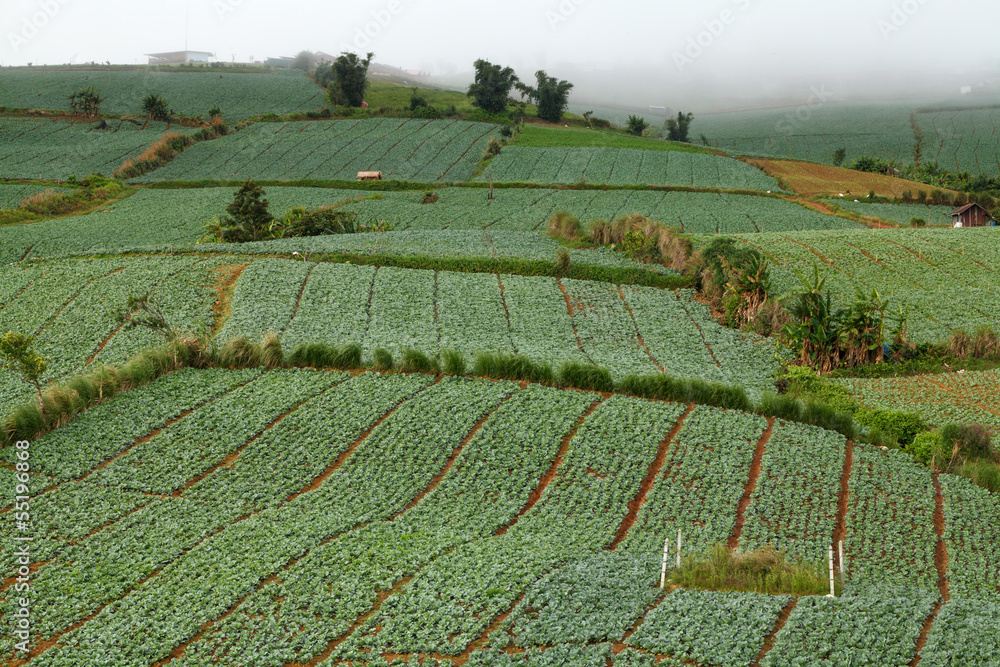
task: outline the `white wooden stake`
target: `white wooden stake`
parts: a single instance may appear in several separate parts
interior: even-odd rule
[[[830,587],[830,593],[827,597],[835,597],[835,589],[834,566],[834,549],[832,543],[829,548],[829,565]]]
[[[681,548],[682,544],[681,531],[679,528],[677,539],[677,554],[676,559],[677,567],[680,568],[681,566]]]
[[[844,558],[843,547],[843,542],[842,539],[839,543],[840,566],[841,582],[842,586],[846,584],[845,580],[846,566]]]
[[[669,538],[666,538],[664,544],[662,564],[661,575],[660,587],[665,589],[665,581],[666,575],[668,554],[669,548]]]

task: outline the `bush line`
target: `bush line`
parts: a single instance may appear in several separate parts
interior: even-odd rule
[[[259,344],[241,336],[219,344],[206,337],[177,338],[160,347],[144,350],[121,365],[99,365],[87,373],[48,384],[42,395],[44,412],[34,400],[17,407],[0,421],[0,444],[7,446],[18,440],[34,440],[71,421],[77,415],[121,393],[147,384],[166,374],[186,368],[266,368],[302,368],[415,373],[480,377],[535,383],[567,389],[620,394],[647,399],[699,404],[748,412],[821,427],[854,439],[859,434],[853,418],[817,401],[804,402],[787,396],[767,394],[756,404],[751,401],[742,386],[708,382],[698,378],[684,379],[662,374],[628,376],[616,383],[604,367],[568,362],[554,370],[550,364],[511,354],[478,353],[469,367],[462,352],[451,349],[441,351],[440,359],[415,349],[403,349],[398,364],[390,352],[382,348],[372,351],[370,360],[364,358],[362,347],[355,343],[339,346],[316,343],[298,345],[289,355],[284,352],[276,334],[268,334]]]

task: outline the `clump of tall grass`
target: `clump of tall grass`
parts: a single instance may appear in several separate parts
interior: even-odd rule
[[[608,370],[595,365],[573,362],[566,362],[559,367],[558,374],[558,384],[563,387],[604,392],[613,392],[615,388],[614,382]]]
[[[707,556],[691,556],[682,558],[682,565],[670,572],[668,582],[684,588],[720,591],[754,592],[773,595],[821,595],[829,593],[829,575],[826,566],[821,563],[808,563],[789,560],[785,553],[769,545],[762,550],[743,553],[735,551],[722,544],[716,544]],[[839,578],[836,583],[836,591],[840,589]]]
[[[443,349],[440,354],[444,374],[460,376],[465,374],[466,370],[466,362],[464,357],[460,351],[453,349]]]
[[[945,345],[945,350],[952,356],[959,359],[993,359],[1000,358],[1000,337],[995,330],[988,327],[980,327],[972,336],[963,330],[958,330],[953,333]]]
[[[409,348],[402,350],[401,354],[402,358],[402,369],[407,372],[426,373],[436,373],[440,371],[437,361],[421,351]]]
[[[120,366],[96,365],[84,374],[50,384],[43,390],[41,405],[36,401],[17,406],[0,422],[0,441],[6,444],[19,440],[32,440],[67,423],[80,413],[125,391],[142,386],[168,373],[188,366],[201,367],[204,362],[207,366],[205,340],[192,337],[172,341],[162,347],[144,350]]]
[[[113,171],[113,177],[121,179],[134,178],[159,168],[171,160],[186,148],[196,142],[195,137],[174,132],[168,132],[160,138],[152,143],[148,148],[133,159],[128,159],[117,169]]]
[[[753,406],[742,386],[708,382],[699,378],[678,378],[663,374],[653,375],[629,375],[621,381],[620,388],[623,392],[639,397],[688,403],[695,403],[736,410],[752,410]]]
[[[611,222],[600,220],[591,223],[588,233],[589,242],[599,245],[614,245],[625,244],[624,248],[643,255],[643,258],[659,261],[681,273],[688,269],[693,257],[693,247],[690,241],[682,236],[678,229],[653,220],[638,213],[620,216]]]
[[[579,218],[565,211],[558,211],[551,216],[547,223],[547,234],[552,237],[569,241],[578,241],[585,237]]]
[[[495,379],[503,379],[552,385],[555,381],[555,376],[549,364],[536,362],[528,358],[519,355],[495,353],[480,353],[476,355],[472,375],[487,377]]]
[[[957,475],[967,478],[973,483],[994,493],[1000,492],[1000,466],[990,461],[984,460],[978,461],[967,461],[954,471]]]
[[[372,369],[379,371],[388,371],[393,369],[394,365],[394,360],[392,354],[387,350],[383,348],[378,348],[372,352]]]
[[[331,368],[342,370],[352,370],[362,367],[362,347],[356,343],[352,343],[341,346],[335,346],[319,343],[297,345],[289,356],[288,365],[296,367]]]

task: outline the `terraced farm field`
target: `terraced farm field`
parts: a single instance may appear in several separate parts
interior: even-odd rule
[[[252,73],[230,73],[224,69],[166,72],[142,69],[94,70],[80,69],[56,70],[5,68],[0,72],[0,106],[26,108],[68,110],[67,96],[81,88],[94,85],[103,97],[101,108],[105,113],[143,115],[142,99],[151,93],[159,94],[167,100],[171,109],[180,115],[206,117],[211,106],[218,106],[227,120],[239,120],[265,113],[284,114],[314,110],[325,106],[325,92],[298,70]]]
[[[397,359],[402,348],[414,348],[435,356],[441,349],[456,348],[471,361],[476,351],[516,353],[557,366],[564,362],[594,363],[607,368],[615,377],[661,371],[675,375],[745,385],[751,394],[758,395],[773,383],[769,376],[776,364],[773,347],[750,335],[723,328],[713,321],[706,307],[692,299],[691,293],[563,279],[485,274],[470,274],[259,259],[242,272],[233,295],[232,314],[219,334],[223,338],[245,335],[255,340],[268,331],[280,334],[285,348],[308,342],[360,343],[368,354],[379,347],[388,349]]]
[[[945,169],[958,172],[965,171],[975,174],[984,174],[996,177],[1000,172],[1000,134],[997,130],[997,124],[1000,120],[1000,108],[992,107],[985,109],[972,109],[926,112],[917,114],[917,121],[925,134],[924,159],[929,162],[937,162]]]
[[[225,137],[193,146],[167,165],[133,181],[143,183],[167,180],[293,180],[308,179],[331,180],[355,180],[358,171],[382,171],[384,178],[425,182],[468,180],[481,158],[489,139],[497,133],[498,125],[447,120],[380,119],[260,123]]]
[[[11,209],[18,208],[24,199],[36,195],[45,193],[50,191],[56,193],[67,194],[73,191],[68,188],[62,188],[40,185],[0,184],[0,209]]]
[[[39,351],[51,359],[45,381],[76,372],[93,363],[117,363],[163,340],[143,329],[119,329],[118,312],[124,310],[129,296],[138,296],[151,290],[157,300],[161,300],[164,312],[170,323],[186,331],[208,330],[212,324],[212,306],[218,296],[212,287],[221,277],[220,269],[227,261],[217,258],[189,257],[136,257],[21,264],[0,264],[0,330],[21,332],[37,336]],[[5,413],[17,402],[28,398],[32,393],[13,373],[0,373],[0,413]]]
[[[202,225],[226,214],[226,206],[232,201],[235,188],[208,188],[184,190],[142,190],[127,198],[87,215],[23,225],[0,227],[0,263],[17,261],[29,254],[33,257],[53,258],[92,252],[111,252],[125,248],[150,247],[169,249],[173,246],[192,246],[205,233]],[[271,213],[281,216],[292,206],[316,207],[337,202],[345,197],[358,196],[356,192],[311,188],[267,188]]]
[[[92,173],[99,173],[108,176],[126,160],[140,154],[167,131],[168,124],[159,122],[151,122],[142,130],[142,123],[112,120],[107,130],[96,130],[96,122],[10,118],[0,118],[0,177],[64,180],[75,174],[81,178]],[[174,126],[171,131],[182,133],[194,132],[189,128]]]
[[[893,308],[910,307],[908,334],[916,342],[941,342],[957,329],[973,331],[980,326],[993,326],[1000,317],[1000,280],[1000,235],[995,228],[975,229],[930,229],[806,232],[783,234],[744,235],[737,237],[765,253],[772,261],[771,275],[776,293],[787,293],[798,286],[795,270],[810,275],[815,265],[828,275],[827,285],[835,295],[846,301],[852,299],[859,288],[870,292],[875,287],[883,297],[889,297]]]
[[[845,199],[833,200],[839,206],[863,215],[878,217],[905,226],[909,226],[912,219],[917,218],[924,220],[929,226],[946,226],[951,227],[953,220],[949,214],[955,210],[955,207],[925,205],[919,204],[898,204],[857,202]]]
[[[422,204],[423,192],[389,192],[381,199],[347,205],[347,209],[357,211],[361,218],[375,218],[389,221],[398,229],[431,230],[446,229],[535,231],[544,233],[546,220],[556,211],[566,211],[586,222],[637,213],[682,229],[688,233],[712,234],[748,233],[783,230],[860,228],[859,223],[821,214],[783,199],[725,194],[626,190],[496,189],[493,200],[488,200],[484,190],[469,188],[445,188],[437,191],[439,199],[434,205]]]
[[[809,110],[808,120],[799,120],[799,106],[747,111],[698,115],[694,131],[707,135],[712,145],[731,153],[742,155],[790,158],[824,164],[832,164],[834,153],[838,148],[845,148],[848,162],[864,155],[908,163],[912,161],[914,134],[909,120],[914,107],[901,104],[847,104],[828,101]],[[805,89],[803,103],[812,92]]]
[[[184,370],[113,399],[31,445],[34,539],[32,665],[206,665],[375,664],[397,657],[485,665],[679,665],[690,660],[709,665],[789,665],[823,661],[891,667],[912,661],[920,648],[922,663],[945,667],[958,650],[967,666],[988,666],[1000,645],[996,624],[1000,560],[992,547],[1000,536],[994,497],[958,478],[933,476],[901,454],[849,443],[819,429],[724,410],[473,379],[310,371]],[[847,594],[837,599],[657,589],[662,540],[683,531],[689,553],[770,530],[812,557],[841,526],[846,530]],[[1,591],[4,629],[0,655],[12,659],[13,595]],[[784,455],[800,446],[826,451],[805,476]],[[758,505],[793,519],[779,524],[760,523]],[[839,502],[841,469],[847,473],[848,504]],[[943,596],[947,599],[932,627],[924,624]],[[950,560],[934,563],[939,540]]]
[[[967,424],[983,424],[1000,430],[1000,371],[968,372],[881,379],[843,379],[838,381],[849,389],[863,405],[873,409],[885,409],[918,413],[935,426],[943,426],[950,423]]]
[[[666,185],[710,188],[776,191],[780,189],[776,180],[741,162],[717,155],[654,150],[602,148],[530,148],[508,145],[489,165],[479,180],[491,179],[495,182],[528,182],[560,184],[585,183],[616,185]]]

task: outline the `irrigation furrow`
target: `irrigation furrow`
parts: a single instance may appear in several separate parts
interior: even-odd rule
[[[935,494],[934,527],[937,538],[935,546],[935,564],[938,574],[938,586],[940,598],[925,621],[917,640],[913,659],[909,662],[909,667],[916,667],[921,662],[923,649],[926,644],[929,634],[943,605],[947,603],[950,598],[947,574],[948,558],[945,540],[945,522],[943,505],[944,501],[938,473],[934,472],[933,479]]]
[[[628,511],[621,523],[615,537],[607,549],[613,552],[625,538],[637,519],[638,513],[645,502],[648,494],[659,477],[665,462],[667,451],[682,428],[686,419],[695,408],[695,404],[691,403],[677,420],[660,444],[655,458],[650,464],[646,475],[642,481],[636,494],[628,504]]]
[[[752,662],[750,667],[759,667],[766,656],[775,645],[777,635],[784,627],[797,604],[798,598],[793,598],[784,608],[778,618],[773,629],[766,638],[755,660]]]
[[[738,546],[745,520],[745,513],[759,478],[762,467],[762,460],[774,429],[775,421],[773,417],[767,417],[767,427],[759,439],[755,449],[750,471],[743,495],[738,503],[736,521],[732,532],[728,540],[728,547],[735,550]]]
[[[532,509],[540,499],[548,486],[552,482],[568,451],[571,442],[585,421],[604,400],[599,399],[594,401],[578,419],[571,430],[566,434],[561,443],[558,452],[548,470],[543,476],[523,507],[514,518],[495,532],[496,536],[503,535],[518,522],[520,518]]]
[[[638,342],[656,368],[662,373],[665,373],[665,369],[656,359],[647,345],[640,331],[632,310],[626,299],[622,286],[618,284],[617,291],[619,296],[627,312],[635,330]]]
[[[501,274],[496,273],[500,289],[500,295],[505,314],[507,325],[508,339],[514,354],[518,353],[517,348],[513,341],[513,337],[510,314],[507,301],[505,295],[505,288],[503,283]]]
[[[835,548],[835,561],[838,568],[843,572],[845,564],[841,562],[838,545],[843,541],[846,535],[846,520],[848,512],[850,493],[850,477],[853,466],[853,461],[855,444],[853,440],[847,440],[846,444],[844,464],[840,482],[840,490],[838,495],[837,516],[832,541]]]
[[[592,365],[594,362],[584,348],[577,329],[575,318],[575,310],[573,306],[568,292],[562,283],[561,279],[557,277],[556,282],[564,298],[571,323],[572,330],[580,351],[588,361]]]

